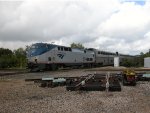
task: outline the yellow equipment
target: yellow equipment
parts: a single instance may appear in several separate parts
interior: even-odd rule
[[[123,85],[131,85],[135,86],[136,84],[136,74],[134,70],[132,69],[127,69],[122,72],[122,76],[123,80],[122,78]]]

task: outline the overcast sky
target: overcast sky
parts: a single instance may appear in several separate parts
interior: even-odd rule
[[[138,54],[143,51],[143,52],[147,52],[150,48],[150,0],[145,1],[125,0],[48,0],[28,0],[16,1],[12,0],[2,1],[0,0],[0,47],[12,49],[16,49],[20,47],[25,47],[25,45],[29,45],[36,42],[45,42],[49,43],[53,42],[56,44],[69,46],[73,42],[78,43],[82,43],[85,47],[90,48],[96,48],[101,50],[105,50],[114,52],[119,51],[120,53],[131,54],[131,55]]]

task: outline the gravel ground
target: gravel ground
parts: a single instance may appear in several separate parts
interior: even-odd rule
[[[38,87],[38,84],[34,84],[33,82],[25,82],[24,79],[29,78],[53,77],[60,76],[78,76],[85,75],[91,73],[93,73],[93,71],[86,71],[79,69],[75,69],[77,70],[65,70],[50,72],[31,73],[21,74],[6,76],[2,76],[0,79],[0,113],[150,113],[150,82],[138,82],[136,86],[122,86],[122,91],[120,92],[116,92],[94,91],[88,91],[90,92],[82,91],[76,91],[69,92],[71,91],[66,91],[65,87],[48,88],[44,88]],[[105,73],[103,72],[98,72],[97,70],[97,73]]]

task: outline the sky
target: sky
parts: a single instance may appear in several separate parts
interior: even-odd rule
[[[150,48],[150,0],[16,0],[18,1],[10,0],[0,0],[0,47],[7,48],[13,50],[21,47],[25,48],[26,45],[30,45],[34,43],[40,42],[47,43],[52,43],[60,45],[68,46],[72,43],[81,43],[84,47],[89,48],[95,48],[101,50],[109,51],[114,52],[118,51],[120,53],[134,55],[140,54],[140,52],[147,52]]]

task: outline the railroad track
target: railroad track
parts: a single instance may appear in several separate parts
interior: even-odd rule
[[[33,73],[39,73],[37,72],[29,72],[29,70],[22,70],[24,71],[18,70],[13,70],[9,69],[11,70],[7,69],[5,70],[0,70],[0,76],[14,75],[18,74]],[[105,67],[107,68],[102,67],[104,68],[97,68],[87,69],[85,68],[82,70],[87,71],[119,71],[119,72],[124,70],[124,68],[111,68]],[[141,72],[150,71],[150,68],[135,68],[133,69],[137,72]],[[62,71],[80,70],[82,69],[73,69],[69,68],[65,68],[64,69],[56,70],[61,72]],[[43,71],[46,72],[50,72],[48,71]]]
[[[0,72],[0,76],[5,76],[12,75],[21,74],[30,73],[27,71],[23,71],[25,72]]]
[[[84,70],[88,71],[122,71],[128,68],[118,68],[110,67],[112,68],[107,67],[105,68],[101,67],[103,68],[97,68],[87,69]],[[150,68],[133,68],[133,70],[138,71],[150,71]]]

